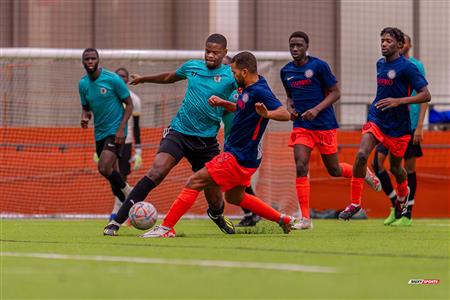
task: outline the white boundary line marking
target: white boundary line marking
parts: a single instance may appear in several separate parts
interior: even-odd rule
[[[21,257],[47,259],[67,260],[90,261],[117,262],[129,263],[180,265],[202,267],[219,267],[245,269],[259,269],[285,271],[319,273],[336,273],[335,268],[316,266],[312,266],[292,264],[273,263],[253,262],[228,261],[216,260],[191,260],[171,259],[157,258],[135,257],[102,256],[67,255],[66,254],[48,253],[30,253],[8,252],[1,252],[0,257]]]

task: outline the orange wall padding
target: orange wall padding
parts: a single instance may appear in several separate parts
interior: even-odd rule
[[[4,128],[0,128],[0,212],[5,213],[44,214],[63,214],[67,213],[96,214],[108,213],[113,205],[112,196],[108,183],[98,173],[92,159],[94,151],[93,131],[76,128]],[[450,193],[450,152],[448,147],[450,142],[450,132],[432,131],[424,133],[424,157],[417,160],[418,188],[415,207],[413,213],[414,217],[450,217],[449,205]],[[260,197],[281,210],[292,213],[298,209],[295,197],[295,170],[292,149],[287,147],[287,142],[290,132],[268,132],[265,141],[265,150],[256,190]],[[311,184],[311,207],[318,209],[342,209],[349,202],[350,182],[344,179],[333,179],[328,176],[318,153],[314,151],[310,161]],[[147,200],[155,204],[159,212],[166,213],[191,173],[190,165],[184,159],[169,175],[164,182],[151,193]],[[144,168],[132,173],[128,180],[133,184],[142,177],[150,166],[158,147],[162,132],[162,128],[143,128],[142,132]],[[383,193],[376,193],[366,186],[363,195],[363,206],[370,217],[386,217],[390,203]],[[360,131],[342,131],[338,133],[340,148],[339,156],[341,161],[353,163],[360,137]],[[206,201],[202,195],[189,213],[203,214],[206,209]],[[239,214],[241,209],[228,204],[226,214]]]

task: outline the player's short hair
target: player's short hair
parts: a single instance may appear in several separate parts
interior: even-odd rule
[[[310,45],[309,44],[309,39],[308,35],[304,32],[300,31],[295,31],[297,32],[294,32],[290,35],[289,40],[289,41],[293,38],[303,38],[305,40],[306,44]]]
[[[232,58],[231,63],[234,63],[236,67],[237,68],[241,70],[243,69],[247,69],[251,73],[257,73],[257,62],[256,58],[252,53],[247,51],[244,51],[237,54]]]
[[[95,52],[97,57],[98,58],[99,58],[99,54],[97,50],[98,49],[92,48],[87,48],[85,49],[84,50],[82,55],[82,59],[84,57],[85,53],[91,52]]]
[[[120,67],[114,71],[116,72],[114,73],[119,73],[117,72],[122,71],[127,75],[125,76],[129,77],[129,73],[127,69],[124,67]]]
[[[220,44],[225,50],[227,47],[227,40],[224,35],[217,33],[213,33],[215,34],[211,34],[207,39],[205,44],[209,43],[213,43]]]
[[[399,28],[393,27],[386,27],[381,31],[380,36],[383,36],[384,34],[388,34],[392,37],[398,42],[405,43],[404,34]]]

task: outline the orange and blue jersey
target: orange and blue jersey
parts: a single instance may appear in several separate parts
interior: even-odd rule
[[[237,108],[235,116],[232,123],[231,132],[225,144],[224,151],[232,153],[240,165],[247,168],[257,168],[261,162],[262,154],[262,144],[261,146],[262,137],[267,126],[269,119],[261,117],[255,110],[255,103],[262,103],[266,106],[268,110],[275,110],[282,105],[272,92],[263,76],[259,76],[259,80],[255,83],[245,88],[239,96],[237,102]]]
[[[410,61],[401,55],[400,57],[391,62],[386,62],[384,58],[379,59],[376,64],[377,74],[377,91],[376,96],[369,109],[368,121],[376,124],[380,129],[383,134],[393,137],[399,137],[411,134],[411,123],[408,105],[401,105],[397,107],[384,110],[378,109],[374,106],[378,101],[387,98],[401,98],[410,96],[413,90],[419,91],[423,88],[428,85],[428,83],[417,67]]]
[[[314,120],[303,120],[300,116],[306,111],[314,107],[324,100],[327,94],[329,89],[336,85],[337,81],[328,64],[324,61],[316,57],[308,56],[308,62],[302,66],[296,66],[293,61],[289,63],[282,68],[280,72],[281,80],[287,93],[291,95],[296,110],[299,116],[293,123],[294,128],[303,128],[311,130],[329,130],[339,128],[333,107],[329,106],[320,112]]]

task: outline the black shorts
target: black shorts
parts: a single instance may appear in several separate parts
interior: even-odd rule
[[[411,138],[409,142],[405,153],[404,156],[405,159],[414,158],[412,157],[418,158],[423,156],[423,152],[420,143],[418,144],[413,144],[414,132],[414,130],[412,134],[411,133]],[[376,148],[376,152],[379,153],[383,153],[381,154],[387,155],[389,151],[388,150],[385,146],[380,143]]]
[[[202,137],[186,135],[169,128],[164,130],[164,134],[162,140],[161,140],[159,149],[157,153],[167,153],[171,155],[175,158],[177,163],[184,157],[188,160],[192,167],[192,170],[195,172],[203,168],[206,162],[210,161],[213,158],[220,153],[219,146],[216,137]]]
[[[132,144],[130,143],[125,143],[122,147],[122,154],[119,158],[118,162],[119,166],[120,174],[125,177],[129,175],[131,172],[131,166],[130,162],[132,150]]]
[[[115,142],[115,137],[114,135],[110,135],[103,139],[98,141],[96,141],[96,153],[100,159],[101,153],[104,150],[108,150],[114,153],[120,158],[122,154],[123,149],[123,145],[117,145]]]

